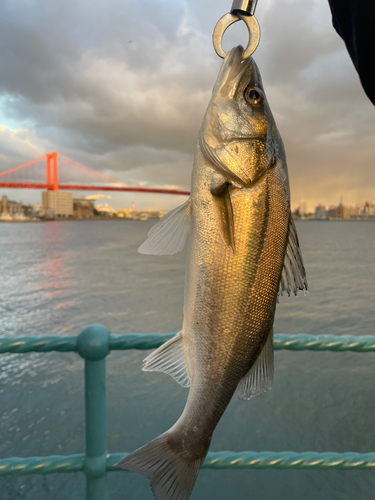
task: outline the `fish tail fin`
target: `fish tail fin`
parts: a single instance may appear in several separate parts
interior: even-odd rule
[[[176,443],[172,444],[174,440],[171,431],[167,432],[158,437],[129,455],[116,465],[127,470],[140,473],[148,477],[156,500],[188,500],[197,478],[202,463],[207,453],[206,449],[203,456],[187,459],[183,451],[177,449]]]

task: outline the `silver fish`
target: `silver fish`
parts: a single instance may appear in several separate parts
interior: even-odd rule
[[[150,478],[156,500],[188,500],[202,463],[208,451],[213,432],[237,387],[240,399],[247,400],[271,388],[273,377],[273,323],[278,294],[307,290],[305,272],[295,227],[291,216],[288,176],[284,147],[265,95],[259,71],[252,57],[242,62],[243,48],[238,46],[227,54],[222,64],[199,134],[192,176],[191,197],[185,204],[169,213],[150,230],[148,239],[138,248],[142,254],[172,254],[181,250],[188,241],[183,327],[177,336],[149,355],[145,360],[143,370],[166,372],[183,386],[190,388],[184,412],[174,426],[163,434],[122,460],[118,465],[131,471],[139,472]]]

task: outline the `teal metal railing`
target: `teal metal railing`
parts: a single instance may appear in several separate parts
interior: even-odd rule
[[[18,458],[9,458],[0,460],[0,476],[62,473],[83,472],[86,477],[86,500],[108,500],[107,473],[122,470],[115,468],[115,464],[127,454],[108,454],[106,440],[106,410],[105,359],[111,350],[144,349],[156,348],[175,334],[137,334],[113,335],[102,325],[91,325],[77,336],[64,337],[60,336],[7,338],[0,339],[0,353],[48,352],[52,351],[65,352],[76,351],[85,360],[85,408],[86,430],[86,453],[77,455]],[[203,466],[205,468],[218,469],[333,469],[350,470],[357,469],[366,470],[375,468],[375,453],[358,454],[353,452],[343,453],[328,452],[324,453],[309,452],[297,453],[288,451],[284,452],[241,452],[237,453],[224,451],[217,453],[209,452]],[[344,336],[322,335],[316,336],[301,334],[297,335],[277,334],[274,341],[274,350],[290,350],[375,352],[375,336]]]

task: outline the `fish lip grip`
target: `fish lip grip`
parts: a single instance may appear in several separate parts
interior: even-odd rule
[[[215,51],[219,57],[224,58],[226,54],[222,48],[222,38],[227,28],[234,23],[240,20],[244,21],[248,30],[249,36],[249,41],[241,59],[244,60],[251,56],[258,46],[260,38],[260,28],[258,22],[254,16],[257,0],[234,0],[232,6],[231,11],[220,18],[214,29],[213,36],[213,43]]]

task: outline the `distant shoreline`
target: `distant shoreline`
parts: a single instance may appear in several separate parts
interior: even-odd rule
[[[56,222],[86,221],[133,221],[144,222],[148,220],[161,220],[156,217],[150,217],[146,220],[134,219],[129,219],[121,217],[108,217],[102,216],[104,217],[77,218],[73,217],[66,218],[46,219],[39,219],[33,220],[29,219],[25,220],[1,220],[0,218],[0,223],[33,223]],[[332,218],[328,219],[306,218],[293,217],[294,220],[299,221],[307,222],[311,221],[328,222],[375,222],[375,217],[366,218],[340,219],[336,219]]]
[[[129,219],[121,217],[107,217],[103,216],[104,217],[77,218],[73,217],[50,219],[37,219],[31,220],[33,219],[19,220],[16,219],[12,220],[4,220],[0,219],[0,223],[34,223],[55,222],[60,222],[83,221],[140,221],[144,222],[148,220],[160,220],[156,217],[150,217],[144,220],[136,219]]]
[[[352,218],[348,219],[332,218],[327,219],[313,218],[307,218],[293,217],[294,220],[301,221],[310,221],[331,222],[348,222],[346,221],[353,222],[375,222],[375,217],[361,218]]]

